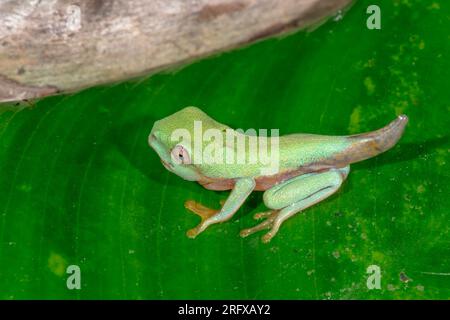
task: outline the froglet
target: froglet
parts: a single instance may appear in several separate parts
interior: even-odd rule
[[[197,182],[207,189],[214,190],[231,190],[230,194],[219,210],[208,208],[192,200],[185,201],[185,207],[202,218],[200,224],[187,232],[187,237],[194,238],[210,226],[230,219],[253,191],[264,191],[263,200],[268,211],[255,214],[254,219],[262,221],[255,226],[241,231],[240,236],[245,237],[261,230],[270,229],[262,238],[262,242],[269,242],[277,233],[282,223],[289,218],[334,194],[340,187],[349,174],[350,164],[373,157],[393,147],[401,137],[408,120],[407,115],[401,115],[386,126],[376,131],[354,135],[340,136],[331,136],[299,133],[280,136],[274,149],[278,160],[276,170],[272,172],[261,170],[266,166],[254,153],[250,141],[254,136],[239,132],[210,118],[207,114],[195,107],[187,107],[171,115],[155,122],[148,139],[148,143],[156,152],[165,168],[184,179]],[[247,142],[244,148],[238,149],[238,143],[230,143],[226,135],[231,135],[236,141]],[[199,149],[204,151],[214,149],[209,155],[196,157]],[[199,136],[195,131],[200,126],[205,135]],[[225,161],[225,154],[233,154],[231,161]],[[253,161],[235,161],[238,156],[245,160],[253,159]],[[214,159],[214,154],[222,156]],[[204,138],[208,132],[210,138]],[[216,159],[224,161],[210,161]]]

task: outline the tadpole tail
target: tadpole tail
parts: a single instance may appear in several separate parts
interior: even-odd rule
[[[344,158],[340,160],[349,164],[367,159],[375,156],[388,150],[394,146],[401,137],[409,118],[405,115],[401,115],[384,127],[375,131],[360,134],[352,135],[346,137],[351,144],[339,155]]]

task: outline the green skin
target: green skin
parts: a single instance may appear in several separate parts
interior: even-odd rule
[[[186,234],[193,239],[209,226],[230,219],[254,190],[265,191],[263,196],[264,204],[271,210],[256,214],[255,219],[266,218],[259,225],[242,231],[241,236],[245,237],[257,231],[270,228],[270,231],[263,236],[263,242],[270,241],[286,219],[328,197],[337,191],[349,173],[351,163],[372,157],[391,148],[401,137],[408,118],[402,115],[382,129],[364,134],[349,136],[329,136],[306,134],[293,134],[279,137],[279,152],[278,171],[265,175],[261,173],[268,167],[258,160],[254,163],[203,163],[192,162],[194,141],[187,141],[182,139],[172,140],[174,130],[184,129],[191,137],[195,137],[194,130],[194,121],[201,121],[203,133],[210,129],[216,129],[223,134],[223,144],[216,150],[224,154],[231,149],[237,154],[236,145],[226,144],[225,131],[233,129],[214,120],[196,107],[186,107],[180,111],[155,123],[149,136],[149,144],[157,153],[166,169],[187,180],[200,182],[205,188],[216,190],[233,189],[220,210],[209,209],[193,202],[186,203],[186,207],[203,218],[201,223]],[[245,159],[251,157],[248,139],[251,137],[232,131],[236,135],[246,140]],[[205,149],[212,142],[201,139],[202,148]]]

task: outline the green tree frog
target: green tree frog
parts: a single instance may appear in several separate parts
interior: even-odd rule
[[[408,120],[407,115],[401,115],[386,126],[376,131],[354,135],[340,136],[332,136],[309,134],[292,134],[279,137],[271,150],[271,155],[277,156],[277,167],[274,171],[266,170],[267,164],[255,154],[256,150],[252,144],[258,137],[238,131],[216,121],[196,107],[187,107],[172,115],[155,122],[148,139],[149,144],[156,152],[165,168],[186,180],[196,181],[206,188],[212,190],[231,190],[230,194],[219,210],[211,209],[191,200],[185,201],[185,207],[202,218],[200,224],[187,232],[187,237],[194,238],[209,226],[230,219],[253,191],[264,191],[263,198],[264,204],[270,210],[253,215],[256,220],[264,219],[258,225],[241,231],[240,235],[244,237],[261,230],[270,229],[262,238],[262,242],[268,242],[276,235],[283,222],[298,213],[334,194],[340,187],[349,174],[350,164],[373,157],[393,147],[401,137]],[[200,136],[196,130],[200,127],[204,134]],[[244,146],[239,145],[236,141],[240,141]],[[242,161],[236,161],[239,156]]]

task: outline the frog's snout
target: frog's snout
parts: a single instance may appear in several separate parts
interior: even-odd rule
[[[161,159],[161,162],[166,169],[170,171],[173,171],[173,166],[172,164]]]
[[[153,145],[156,140],[156,136],[151,132],[148,137],[148,143],[150,147],[153,147]]]

